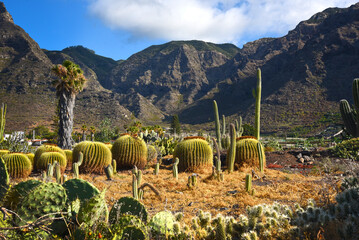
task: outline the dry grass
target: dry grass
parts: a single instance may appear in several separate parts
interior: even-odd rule
[[[205,172],[198,174],[197,187],[190,189],[187,185],[187,180],[191,173],[179,173],[178,181],[173,178],[171,169],[162,168],[156,177],[153,173],[153,167],[143,171],[143,176],[142,183],[149,183],[156,187],[161,195],[161,200],[150,188],[145,188],[143,202],[147,208],[151,216],[160,211],[165,210],[169,210],[173,212],[183,212],[187,221],[198,213],[199,209],[211,212],[212,216],[220,213],[224,215],[230,215],[235,217],[244,212],[247,206],[252,206],[263,203],[269,203],[277,202],[293,206],[295,202],[306,205],[308,199],[314,199],[318,204],[332,202],[337,192],[335,188],[333,182],[329,182],[321,177],[315,176],[304,176],[301,174],[296,174],[284,173],[280,171],[268,169],[261,175],[261,179],[253,179],[254,196],[244,191],[244,184],[245,175],[251,172],[251,169],[242,169],[231,174],[224,172],[224,183],[210,178],[212,172]],[[111,208],[116,200],[124,196],[132,196],[132,175],[131,171],[123,171],[115,175],[112,181],[108,181],[104,175],[95,175],[91,174],[81,175],[80,177],[92,183],[101,190],[107,188],[106,197],[107,203]]]

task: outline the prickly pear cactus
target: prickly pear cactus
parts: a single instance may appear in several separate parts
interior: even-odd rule
[[[7,169],[5,163],[1,157],[0,158],[0,202],[1,202],[3,198],[9,189],[9,175],[7,171]]]
[[[71,169],[73,161],[72,152],[72,150],[69,150],[68,149],[64,150],[64,151],[66,155],[67,163],[67,167],[65,167]]]
[[[78,199],[82,202],[90,199],[95,196],[99,194],[100,192],[96,187],[89,182],[85,180],[79,179],[74,179],[76,178],[66,181],[63,185],[64,189],[65,188],[69,202],[76,201],[74,200]]]
[[[239,168],[243,166],[255,166],[259,167],[260,159],[259,160],[258,149],[258,145],[257,145],[259,141],[254,137],[248,136],[242,136],[244,137],[237,138],[236,145],[235,161],[235,165],[238,169]],[[265,154],[263,149],[262,147],[263,165],[264,166],[266,165],[265,158]]]
[[[200,171],[207,168],[212,168],[213,162],[213,152],[211,147],[207,141],[202,137],[198,137],[189,137],[185,138],[182,142],[178,143],[174,150],[173,159],[177,158],[179,159],[178,170],[181,171],[186,171],[195,172]]]
[[[153,216],[149,224],[150,227],[152,232],[153,232],[153,235],[164,235],[166,236],[173,233],[173,226],[175,221],[175,217],[174,216],[171,212],[167,211],[162,211],[160,212],[159,212]]]
[[[6,165],[8,173],[9,173],[10,177],[15,178],[25,178],[29,176],[33,168],[30,160],[25,154],[21,153],[10,153],[12,154],[7,154],[3,156],[3,159]]]
[[[117,169],[125,169],[132,168],[135,166],[140,169],[142,169],[146,166],[147,162],[147,156],[148,152],[147,147],[145,143],[141,138],[128,135],[123,135],[117,139],[113,145],[112,150],[113,159],[117,160]]]
[[[65,170],[67,165],[67,161],[65,156],[59,152],[44,152],[46,153],[42,153],[38,161],[37,162],[37,170],[46,170],[48,166],[48,164],[53,164],[55,161],[59,163],[60,165],[61,174],[62,172],[63,174]]]
[[[16,211],[17,206],[21,201],[22,203],[23,198],[27,196],[32,189],[33,189],[44,182],[37,180],[30,179],[32,180],[30,180],[25,181],[21,182],[16,185],[11,187],[6,196],[4,200],[4,206],[9,209],[15,211]]]
[[[113,233],[115,233],[118,237],[118,239],[123,239],[120,237],[122,237],[124,229],[129,226],[135,226],[143,230],[146,236],[148,232],[146,225],[141,221],[141,219],[136,216],[132,215],[122,215],[122,217],[120,217],[116,223],[111,225],[111,229]]]
[[[118,222],[119,218],[126,214],[128,215],[132,215],[137,216],[147,225],[148,213],[144,205],[137,200],[131,197],[122,197],[114,204],[109,214],[109,220],[110,224],[114,224]]]
[[[73,150],[73,162],[78,162],[80,152],[84,153],[83,154],[83,162],[79,168],[80,172],[89,173],[95,173],[104,174],[104,168],[110,164],[112,160],[112,156],[111,152],[107,146],[103,143],[99,142],[84,141],[76,145]]]
[[[96,195],[83,204],[81,206],[79,210],[78,216],[78,220],[80,224],[85,223],[90,226],[94,225],[95,223],[99,221],[103,221],[107,222],[109,214],[107,206],[105,199],[105,190],[98,194]]]
[[[64,209],[66,205],[67,197],[65,189],[59,184],[52,182],[40,184],[36,187],[24,197],[22,202],[18,204],[17,211],[18,215],[24,220],[19,224],[25,224],[30,221],[33,221],[42,216],[46,214],[60,212]]]
[[[126,239],[130,240],[132,239],[141,240],[145,240],[149,239],[148,235],[141,228],[134,226],[129,226],[125,227],[122,234],[122,238],[120,239]]]
[[[34,160],[34,169],[37,170],[37,163],[40,158],[41,155],[45,152],[57,152],[61,153],[66,159],[66,156],[65,151],[53,144],[45,144],[37,148],[37,149],[35,153]]]

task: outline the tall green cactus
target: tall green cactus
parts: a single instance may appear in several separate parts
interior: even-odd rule
[[[359,78],[357,78],[353,80],[352,91],[354,102],[354,109],[351,108],[347,100],[344,99],[340,101],[340,110],[343,121],[346,129],[348,133],[354,137],[359,137]]]
[[[261,173],[265,172],[264,171],[265,165],[265,159],[264,150],[261,143],[259,141],[257,144],[257,148],[259,160],[259,168]]]
[[[7,192],[9,188],[9,175],[7,170],[6,165],[3,159],[1,157],[0,160],[0,203]]]
[[[76,145],[73,150],[73,161],[77,163],[80,158],[80,151],[83,155],[83,159],[82,163],[79,167],[80,172],[89,173],[95,173],[104,174],[104,168],[112,163],[112,155],[110,150],[105,144],[100,142],[85,141]]]
[[[260,137],[260,113],[261,95],[262,84],[261,75],[261,71],[259,67],[257,70],[257,83],[256,90],[253,90],[253,94],[256,100],[255,107],[255,136],[259,141]]]
[[[217,103],[214,99],[213,103],[214,115],[215,123],[216,133],[217,141],[219,149],[222,149],[221,144],[221,136],[220,125],[218,109]]]
[[[226,133],[226,120],[225,115],[222,115],[222,135],[223,137]]]
[[[242,136],[244,137],[237,138],[236,145],[236,149],[235,164],[237,167],[248,166],[252,167],[254,166],[261,167],[259,166],[260,160],[259,162],[258,147],[258,142],[259,142],[255,137],[247,136]],[[263,161],[263,166],[265,166],[265,156],[263,148],[262,147],[261,153],[262,151]]]
[[[236,125],[237,137],[241,137],[244,131],[244,129],[242,125],[242,118],[240,115],[239,120],[239,124],[237,120],[235,120]]]
[[[227,158],[227,168],[229,173],[231,173],[234,171],[234,167],[236,151],[236,132],[234,124],[230,124],[230,139],[231,139],[230,143],[230,147],[228,151]]]
[[[178,143],[174,150],[173,157],[174,159],[179,158],[178,171],[188,171],[193,172],[200,171],[205,168],[212,168],[213,162],[213,152],[211,147],[207,141],[202,137],[195,136],[193,137],[189,137],[185,138],[182,142]]]
[[[135,166],[140,169],[142,169],[146,166],[147,162],[147,147],[145,143],[141,138],[133,136],[127,135],[123,135],[117,139],[113,145],[112,150],[113,159],[117,160],[117,169],[125,169],[132,168]]]
[[[41,155],[39,159],[36,164],[38,170],[46,170],[48,165],[49,164],[53,164],[54,162],[58,162],[60,165],[61,173],[64,173],[65,170],[67,165],[67,161],[65,156],[59,152],[46,152],[42,154]]]
[[[33,168],[32,167],[31,161],[29,159],[25,154],[21,153],[10,153],[12,154],[7,154],[3,156],[3,159],[6,165],[7,170],[11,178],[25,178],[29,176]]]
[[[0,110],[0,143],[3,142],[4,138],[4,134],[6,119],[6,106],[7,108],[6,104],[2,104],[2,106]]]

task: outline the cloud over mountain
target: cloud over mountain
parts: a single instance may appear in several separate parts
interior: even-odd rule
[[[94,0],[89,7],[90,12],[101,19],[113,29],[119,29],[128,31],[133,38],[146,38],[172,40],[182,40],[197,39],[214,42],[223,42],[242,43],[255,38],[260,35],[277,36],[286,34],[288,30],[294,28],[298,22],[309,18],[315,13],[323,10],[329,7],[347,7],[357,1],[353,0],[293,0],[289,1],[285,0],[253,0],[249,1],[227,0],[184,0],[180,1],[174,0]]]

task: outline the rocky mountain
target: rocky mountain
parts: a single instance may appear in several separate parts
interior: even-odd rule
[[[66,54],[66,49],[62,52],[53,52],[43,51],[33,39],[21,28],[15,24],[11,16],[7,11],[3,3],[0,2],[0,102],[7,103],[7,114],[6,131],[29,129],[37,125],[50,125],[55,112],[57,101],[55,91],[51,84],[53,77],[51,70],[53,64],[61,63],[65,59],[76,60],[81,58],[80,54],[71,56]],[[83,92],[79,94],[76,101],[75,114],[75,125],[87,124],[89,125],[97,123],[107,117],[117,124],[122,124],[130,120],[131,112],[119,104],[120,96],[102,87],[98,81],[96,72],[88,67],[90,63],[83,60],[83,62],[75,61],[83,68],[85,75],[89,80],[87,86]],[[106,59],[104,66],[110,65],[112,62]]]
[[[224,114],[232,120],[242,115],[246,123],[254,123],[254,101],[252,91],[256,83],[256,68],[262,68],[262,128],[264,132],[287,132],[303,126],[309,131],[318,128],[327,121],[338,117],[338,101],[343,98],[351,99],[351,85],[353,78],[358,77],[359,57],[359,3],[346,9],[330,8],[300,23],[283,38],[266,38],[245,44],[241,49],[231,44],[216,44],[199,41],[174,41],[161,45],[151,46],[123,61],[117,61],[97,55],[91,50],[81,46],[70,47],[60,51],[41,50],[37,44],[19,27],[15,25],[10,15],[1,3],[0,30],[0,101],[9,103],[7,128],[14,128],[49,122],[54,114],[56,101],[55,94],[51,86],[50,68],[54,64],[60,63],[67,58],[79,64],[89,79],[88,87],[77,98],[75,114],[77,124],[97,123],[106,117],[111,119],[117,124],[121,124],[135,117],[146,123],[159,123],[167,120],[172,114],[179,114],[181,123],[204,124],[213,121],[212,101],[216,100],[219,106],[220,114]]]

